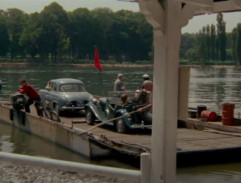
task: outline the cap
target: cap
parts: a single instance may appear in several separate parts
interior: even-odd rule
[[[147,74],[145,74],[141,77],[143,77],[143,79],[149,79],[149,75]]]

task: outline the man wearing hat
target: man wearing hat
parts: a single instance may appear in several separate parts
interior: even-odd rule
[[[150,78],[148,74],[144,74],[142,77],[143,79],[143,83],[141,88],[144,88],[144,82],[148,80],[150,80]]]
[[[150,78],[148,74],[145,74],[142,76],[144,81],[147,80],[151,79]]]

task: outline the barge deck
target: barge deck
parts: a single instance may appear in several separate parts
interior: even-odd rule
[[[240,130],[240,134],[227,132],[224,132],[226,128],[231,128],[229,127],[223,127],[223,132],[203,126],[199,125],[199,129],[183,128],[177,128],[177,167],[214,163],[221,163],[230,162],[241,161],[240,155],[241,151],[241,127],[239,127]],[[125,134],[116,133],[111,127],[103,127],[94,129],[92,133],[98,136],[105,136],[105,142],[102,143],[109,145],[113,141],[113,148],[115,143],[123,145],[118,151],[122,151],[124,146],[140,148],[144,151],[136,152],[136,156],[139,157],[141,152],[150,152],[151,144],[151,131],[137,131],[133,133]],[[74,124],[74,127],[81,129],[87,130],[91,127],[85,123],[81,123],[79,124]],[[63,121],[68,123],[72,123],[69,120],[64,118]],[[217,129],[220,123],[216,123]]]
[[[92,126],[86,124],[83,117],[61,117],[61,123],[55,122],[45,118],[37,116],[34,112],[31,114],[21,111],[22,116],[15,111],[13,115],[14,116],[11,120],[11,106],[0,104],[0,119],[2,121],[39,136],[41,136],[54,142],[64,146],[71,150],[91,158],[104,155],[117,154],[117,157],[124,157],[125,160],[130,159],[138,164],[139,162],[141,153],[146,152],[150,152],[151,144],[151,130],[136,130],[127,134],[115,133],[113,126],[107,125],[88,131]],[[241,161],[241,126],[234,127],[223,126],[223,132],[217,130],[221,126],[220,122],[211,123],[189,118],[187,121],[183,122],[188,128],[177,128],[177,166],[187,166],[212,163],[219,163],[237,161]],[[237,129],[236,133],[231,133],[231,131],[224,131],[229,128]],[[210,127],[214,124],[217,128]],[[74,123],[74,121],[79,121],[79,123]]]

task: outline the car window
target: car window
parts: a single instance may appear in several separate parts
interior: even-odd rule
[[[55,83],[51,83],[51,90],[56,91],[56,84]]]
[[[63,84],[61,85],[60,86],[60,92],[81,92],[85,91],[84,86],[80,84]]]

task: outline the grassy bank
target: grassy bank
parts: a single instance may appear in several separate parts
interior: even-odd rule
[[[151,68],[152,66],[152,64],[130,64],[124,63],[122,64],[102,64],[103,68],[147,68],[145,67]],[[21,63],[5,62],[0,62],[0,66],[34,66],[43,65],[42,63]],[[49,66],[64,66],[62,67],[68,66],[72,66],[86,68],[90,68],[94,67],[94,63],[92,64],[44,64],[44,65]]]

